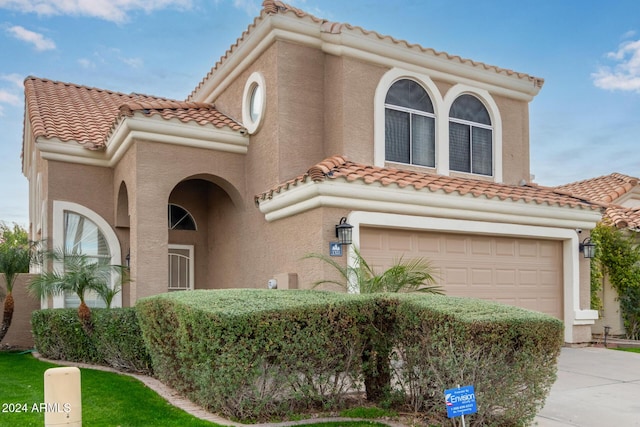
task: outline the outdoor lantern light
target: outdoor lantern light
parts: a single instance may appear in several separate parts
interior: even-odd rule
[[[126,256],[125,259],[125,264],[127,268],[130,268],[130,259],[131,259],[130,255],[130,251],[129,251]]]
[[[590,259],[594,257],[595,256],[595,252],[596,244],[592,243],[590,238],[588,237],[583,240],[583,242],[579,244],[579,251],[583,253],[584,257]]]
[[[353,226],[346,222],[346,217],[341,217],[339,224],[335,226],[336,233],[336,237],[337,237],[340,245],[348,245],[352,244],[352,232]]]

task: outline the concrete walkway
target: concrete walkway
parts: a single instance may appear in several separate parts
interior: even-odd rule
[[[620,427],[640,426],[640,354],[594,347],[584,348],[563,348],[559,359],[557,380],[553,387],[544,407],[535,419],[538,427],[559,427],[568,426],[591,427]]]

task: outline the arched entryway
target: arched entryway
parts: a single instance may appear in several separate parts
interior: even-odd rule
[[[168,250],[168,291],[220,288],[224,287],[224,281],[228,280],[229,266],[237,255],[237,248],[234,243],[233,231],[239,228],[240,212],[238,192],[226,182],[215,176],[200,175],[187,178],[176,185],[171,192],[167,204]]]

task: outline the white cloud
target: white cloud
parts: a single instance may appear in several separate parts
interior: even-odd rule
[[[616,63],[613,67],[607,66],[600,66],[596,72],[591,75],[594,81],[595,86],[603,89],[612,90],[632,91],[640,93],[640,40],[623,42],[616,51],[607,53],[606,57]]]
[[[132,68],[139,68],[143,67],[144,63],[142,59],[140,58],[128,58],[120,57],[119,59],[124,63]]]
[[[148,13],[157,10],[172,7],[186,9],[192,8],[192,0],[0,0],[0,8],[16,10],[26,13],[34,13],[45,16],[58,15],[88,16],[119,23],[127,21],[129,12],[140,10]]]
[[[51,50],[56,48],[55,43],[50,39],[45,38],[42,34],[38,33],[28,30],[21,26],[13,26],[9,28],[6,31],[16,38],[23,41],[33,44],[36,50],[40,51]]]
[[[3,80],[13,83],[16,86],[21,90],[23,89],[24,76],[22,76],[16,73],[14,73],[10,74],[0,75],[0,79]]]
[[[77,61],[80,66],[85,69],[93,69],[97,66],[91,60],[84,58],[80,58],[82,59],[78,59]]]
[[[0,103],[6,103],[8,104],[17,106],[21,104],[21,100],[18,96],[14,94],[4,90],[0,90]]]

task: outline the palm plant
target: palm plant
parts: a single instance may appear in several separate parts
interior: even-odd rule
[[[0,288],[0,298],[4,297],[3,312],[2,323],[0,327],[0,342],[4,339],[12,322],[15,306],[13,295],[13,287],[19,273],[28,273],[32,257],[32,245],[28,244],[20,244],[14,245],[9,242],[3,241],[0,245],[0,273],[4,273],[4,278],[6,291]]]
[[[332,284],[337,285],[351,292],[369,293],[386,292],[422,292],[436,294],[443,294],[442,288],[436,284],[431,264],[423,258],[413,259],[405,262],[402,257],[394,262],[390,268],[381,273],[376,272],[363,257],[358,249],[354,246],[354,263],[344,266],[327,255],[314,253],[309,254],[304,258],[317,258],[331,265],[339,274],[340,279],[322,279],[313,283],[314,287],[324,284]]]
[[[79,299],[78,316],[87,333],[91,331],[91,312],[85,301],[86,294],[91,291],[95,292],[110,306],[112,298],[120,291],[122,285],[128,281],[128,276],[125,272],[127,267],[106,264],[84,254],[78,253],[68,253],[58,250],[45,255],[62,264],[62,271],[54,270],[40,274],[30,283],[28,290],[35,297],[44,298],[61,295],[67,292],[74,293]],[[109,285],[114,274],[119,276],[119,285],[112,289]]]

